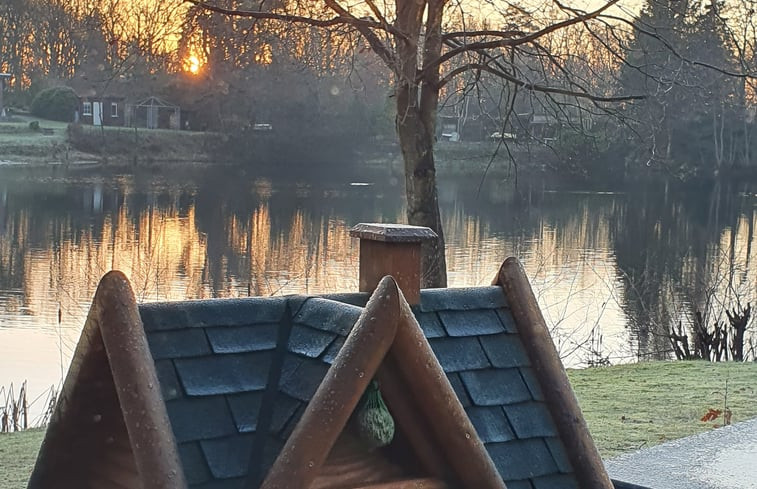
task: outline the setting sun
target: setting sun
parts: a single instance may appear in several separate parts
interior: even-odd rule
[[[200,70],[201,66],[201,62],[197,56],[191,55],[186,59],[185,64],[187,71],[193,74],[198,74]]]

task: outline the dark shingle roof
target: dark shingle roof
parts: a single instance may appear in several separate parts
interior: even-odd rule
[[[303,412],[365,304],[368,294],[344,294],[319,297],[258,298],[167,303],[140,305],[140,311],[190,488],[236,489],[252,469],[252,477],[259,481],[266,473]],[[577,487],[569,461],[543,399],[501,287],[422,290],[420,306],[413,307],[417,318],[461,402],[509,488],[545,489]]]

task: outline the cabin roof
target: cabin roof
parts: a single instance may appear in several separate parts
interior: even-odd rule
[[[191,488],[238,488],[251,469],[265,475],[313,396],[368,299],[369,294],[336,294],[316,297],[299,296],[196,301],[144,304],[139,309],[186,477]],[[526,351],[501,286],[454,289],[423,289],[420,304],[412,309],[430,345],[504,481],[510,489],[539,489],[579,487]]]
[[[399,424],[399,440],[384,456],[411,456],[400,469],[428,479],[402,480],[401,484],[432,480],[434,488],[450,482],[470,487],[507,487],[511,489],[567,489],[585,487],[609,489],[612,485],[592,440],[522,266],[511,257],[502,264],[492,287],[422,290],[408,280],[404,283],[417,306],[409,306],[399,281],[384,275],[370,296],[364,293],[172,302],[137,305],[129,280],[119,271],[108,272],[101,280],[27,487],[37,489],[118,483],[120,487],[175,489],[232,489],[250,487],[288,487],[297,474],[298,487],[346,482],[341,473],[325,473],[328,454],[335,453],[333,469],[341,470],[347,462],[336,460],[344,446],[360,459],[362,453],[338,442],[352,436],[345,424],[374,373]],[[361,286],[373,291],[361,268]],[[361,471],[354,481],[369,482]],[[401,268],[400,276],[418,276]]]

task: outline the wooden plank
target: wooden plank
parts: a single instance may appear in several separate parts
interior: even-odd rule
[[[88,466],[98,462],[106,449],[105,442],[110,433],[122,433],[126,437],[117,396],[113,383],[100,329],[94,313],[90,313],[78,343],[67,375],[28,484],[28,489],[46,489],[58,487],[61,481],[72,487],[88,487]]]
[[[403,480],[383,483],[357,486],[352,489],[450,489],[450,486],[443,481],[432,478],[417,478],[419,479]]]
[[[373,292],[377,284],[384,276],[391,274],[410,303],[420,304],[421,270],[421,256],[422,250],[420,242],[387,242],[375,241],[365,238],[360,239],[359,284],[359,291],[364,292]]]
[[[308,489],[329,489],[337,487],[346,487],[399,479],[405,475],[401,467],[387,459],[382,450],[368,450],[365,446],[357,437],[350,433],[350,425],[340,436],[317,477]]]

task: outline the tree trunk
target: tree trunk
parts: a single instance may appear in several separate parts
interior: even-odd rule
[[[443,231],[439,208],[433,150],[439,90],[438,86],[439,70],[430,70],[418,81],[419,64],[424,64],[420,59],[419,44],[423,46],[422,57],[426,62],[436,60],[441,52],[441,23],[444,0],[430,0],[426,2],[411,0],[397,0],[397,27],[405,36],[396,36],[398,60],[396,89],[397,109],[396,125],[404,162],[408,224],[430,227],[437,233],[438,239],[425,245],[423,250],[421,287],[446,287],[447,281]],[[423,29],[424,11],[426,21]]]
[[[411,116],[407,113],[416,111],[409,108],[404,118],[398,118],[397,129],[404,161],[408,224],[425,226],[434,230],[438,236],[437,240],[424,244],[422,266],[422,287],[446,287],[447,281],[443,231],[438,203],[433,152],[433,136],[429,137],[425,130],[421,128],[416,116]],[[398,96],[398,110],[400,105],[402,97]]]

